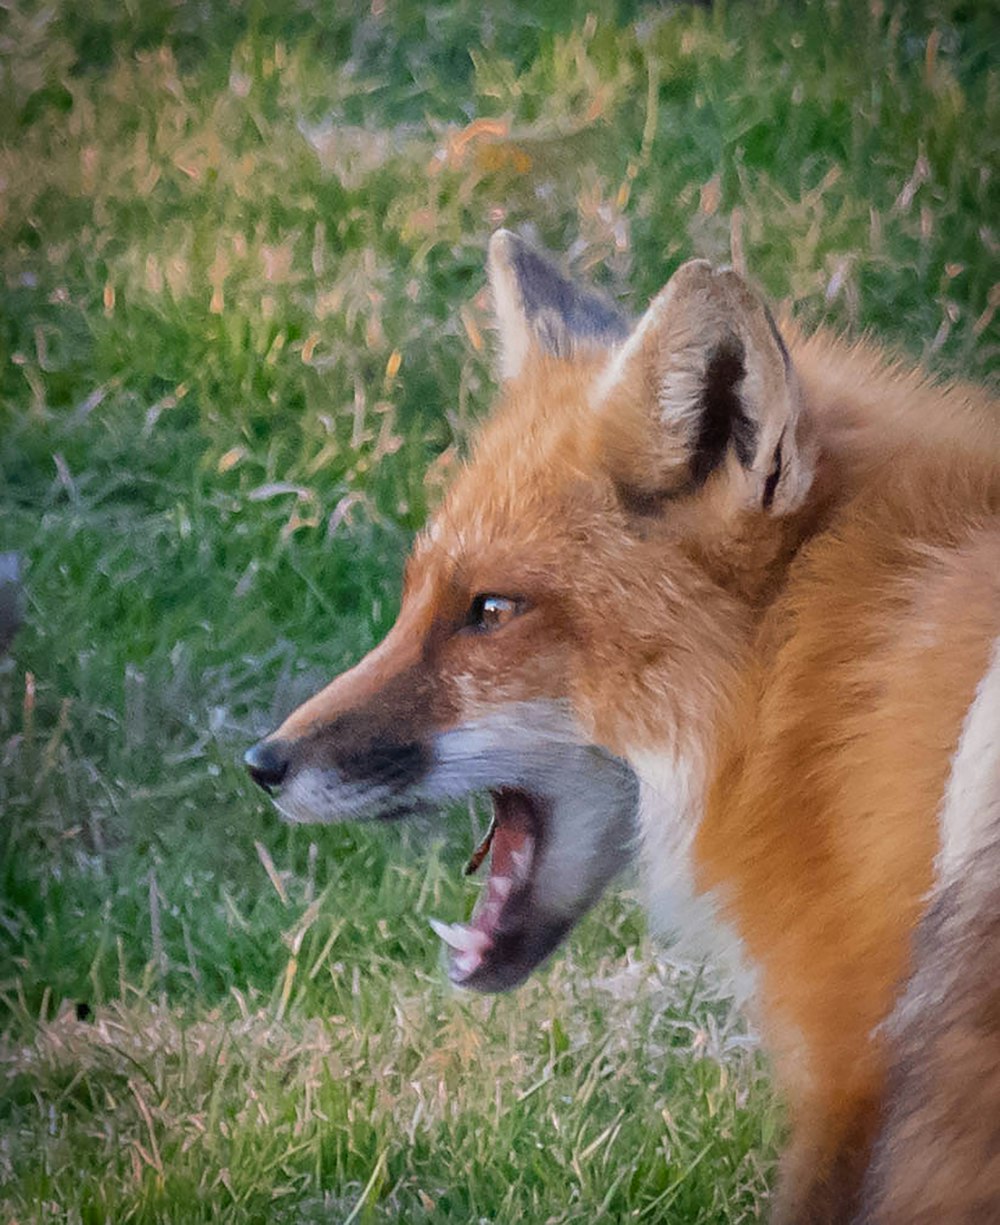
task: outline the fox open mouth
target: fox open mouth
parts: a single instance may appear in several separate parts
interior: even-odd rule
[[[517,986],[550,956],[635,853],[639,786],[628,763],[582,736],[563,704],[537,701],[440,732],[422,754],[403,754],[408,773],[383,744],[366,757],[367,776],[330,760],[333,751],[323,742],[307,740],[296,749],[274,735],[247,752],[247,764],[255,781],[267,786],[283,819],[292,822],[388,821],[431,810],[474,793],[491,795],[493,823],[467,866],[470,874],[489,858],[481,893],[468,923],[431,923],[449,949],[449,976],[456,985],[482,992],[504,991]]]
[[[431,926],[450,951],[449,976],[456,985],[485,992],[508,989],[520,983],[553,951],[573,924],[570,918],[542,913],[535,896],[536,870],[544,852],[548,806],[542,799],[524,791],[507,788],[491,791],[493,818],[489,831],[469,861],[465,872],[472,875],[489,855],[489,874],[468,924],[447,924],[431,918]]]

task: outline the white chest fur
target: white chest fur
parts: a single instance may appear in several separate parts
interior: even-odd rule
[[[701,752],[643,748],[626,754],[640,783],[641,874],[646,904],[654,931],[678,944],[685,956],[709,959],[717,967],[736,999],[745,1001],[754,997],[758,976],[748,957],[739,933],[722,917],[718,894],[696,890],[693,857],[694,843],[704,810],[705,782],[704,756]]]

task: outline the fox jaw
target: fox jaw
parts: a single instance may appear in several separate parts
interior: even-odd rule
[[[767,310],[737,275],[696,260],[681,267],[634,327],[594,292],[574,285],[527,243],[502,230],[490,242],[489,268],[501,345],[501,399],[464,468],[408,560],[400,617],[384,641],[245,754],[250,775],[271,793],[283,818],[295,822],[396,819],[478,792],[491,796],[494,822],[469,867],[490,855],[489,876],[469,925],[433,923],[450,950],[450,976],[455,983],[484,992],[518,985],[552,952],[641,844],[657,880],[653,909],[673,920],[676,900],[697,891],[690,853],[697,833],[713,727],[735,682],[763,592],[793,550],[813,468],[788,355]]]

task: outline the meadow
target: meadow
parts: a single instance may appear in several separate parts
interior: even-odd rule
[[[483,251],[498,224],[525,230],[636,313],[682,260],[696,254],[746,267],[779,307],[806,323],[874,335],[942,374],[996,381],[1000,361],[1000,13],[989,0],[720,0],[710,7],[611,0],[487,4],[373,0],[369,3],[31,0],[0,6],[0,548],[24,555],[27,624],[0,665],[0,1222],[442,1222],[753,1221],[764,1211],[783,1125],[754,1036],[711,973],[648,938],[633,881],[605,900],[547,969],[511,997],[464,997],[447,986],[427,917],[462,918],[476,893],[460,872],[484,819],[474,806],[401,828],[286,828],[242,773],[241,751],[314,687],[372,647],[393,621],[404,554],[489,403],[494,382]]]

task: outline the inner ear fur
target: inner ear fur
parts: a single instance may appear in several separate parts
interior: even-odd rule
[[[492,235],[489,246],[488,271],[500,341],[500,374],[504,379],[517,377],[530,356],[540,354],[563,358],[581,350],[602,350],[624,340],[629,332],[629,323],[604,297],[591,289],[579,286],[564,275],[550,258],[510,231],[500,230]]]
[[[757,507],[769,513],[785,513],[802,503],[812,472],[798,439],[799,395],[787,349],[765,304],[737,273],[697,260],[683,265],[653,302],[626,343],[614,354],[597,388],[596,445],[627,509],[654,514],[666,500],[699,490],[710,481],[724,483],[728,502],[735,508]]]

